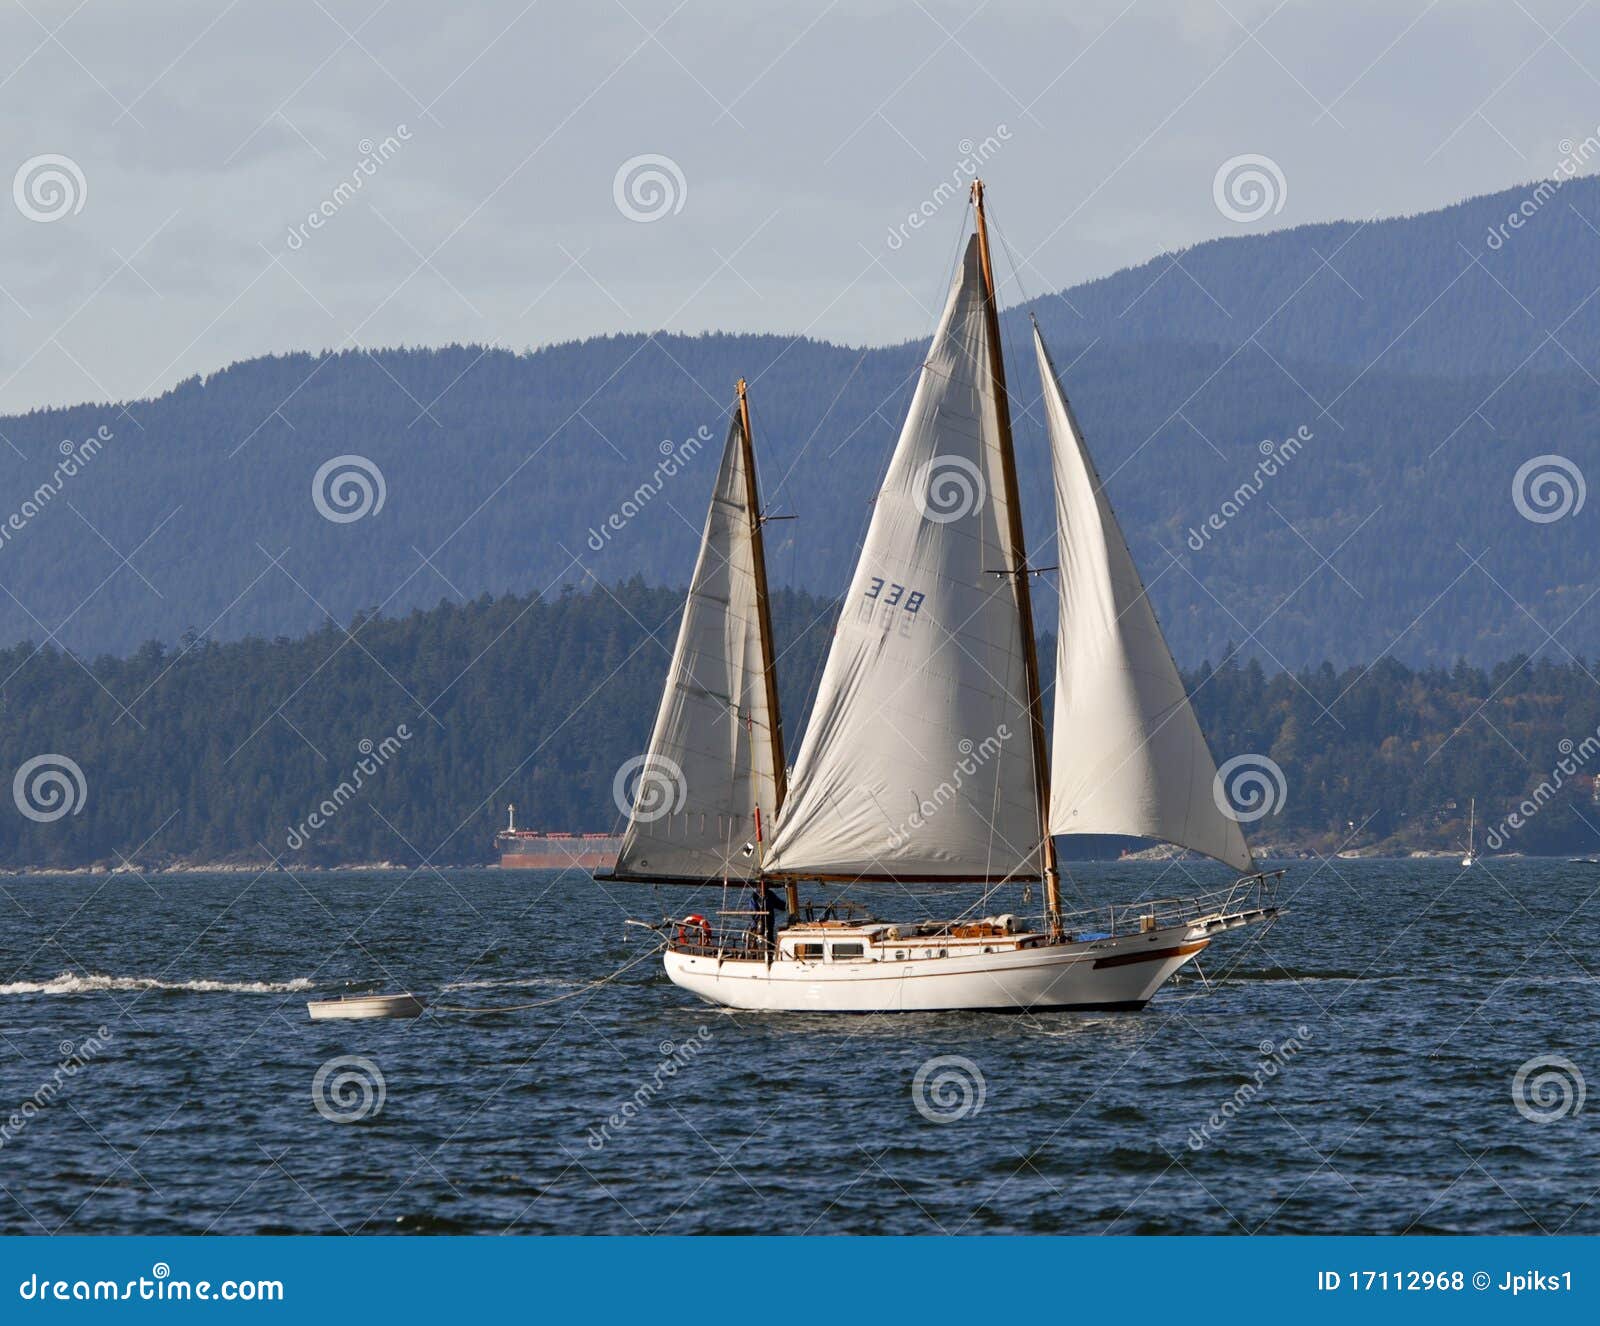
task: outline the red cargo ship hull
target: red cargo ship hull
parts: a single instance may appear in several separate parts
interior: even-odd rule
[[[605,834],[552,834],[529,830],[509,830],[498,833],[495,841],[501,869],[550,870],[575,869],[592,870],[611,869],[615,864],[621,843],[620,836]]]

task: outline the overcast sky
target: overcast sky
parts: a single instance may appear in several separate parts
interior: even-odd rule
[[[0,196],[0,411],[149,394],[242,358],[270,351],[471,341],[521,348],[613,331],[759,329],[878,344],[927,334],[962,223],[962,203],[941,205],[940,192],[977,155],[1024,293],[1055,289],[1204,239],[1320,220],[1419,211],[1544,175],[1600,121],[1600,8],[1572,1],[1086,0],[974,4],[567,0],[443,5],[402,0],[5,0],[0,13],[0,140],[10,197]],[[1241,155],[1269,158],[1260,175],[1217,202],[1218,168]],[[917,210],[933,213],[921,230],[903,224]]]

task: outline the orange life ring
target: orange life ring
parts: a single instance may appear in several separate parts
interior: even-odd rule
[[[690,914],[679,923],[677,933],[677,942],[681,947],[696,943],[703,947],[710,947],[712,943],[712,932],[709,923],[704,916],[697,914]],[[699,937],[697,941],[689,939],[691,930],[699,930]]]

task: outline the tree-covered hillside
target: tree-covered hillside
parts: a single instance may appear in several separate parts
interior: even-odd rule
[[[301,633],[379,603],[392,614],[450,597],[550,591],[567,582],[682,584],[689,571],[736,376],[749,377],[767,503],[799,519],[773,528],[773,580],[827,596],[841,591],[918,367],[918,346],[859,350],[776,336],[615,336],[521,354],[472,346],[290,355],[244,362],[127,407],[83,406],[0,420],[0,640],[47,639],[84,651],[128,652],[152,637],[173,645],[187,629],[219,639]],[[1518,190],[1413,219],[1318,227],[1218,241],[1037,303],[1041,319],[1180,662],[1216,657],[1229,639],[1270,667],[1362,662],[1387,652],[1411,662],[1494,661],[1520,651],[1600,652],[1600,509],[1593,502],[1550,524],[1525,519],[1512,488],[1524,463],[1554,453],[1588,476],[1600,475],[1600,307],[1572,277],[1599,257],[1600,183],[1581,179],[1546,198],[1526,226],[1492,249],[1484,237],[1529,191]],[[1053,561],[1048,471],[1025,321],[1020,309],[1007,318],[1024,501],[1035,561]],[[382,507],[347,524],[325,518],[312,496],[318,470],[344,456],[364,457],[382,476]],[[1311,440],[1277,474],[1261,477],[1262,446],[1306,430]],[[112,437],[64,478],[62,439],[80,443],[103,427]]]
[[[190,640],[172,651],[151,643],[128,658],[83,659],[32,644],[0,652],[0,774],[28,791],[29,816],[14,795],[0,811],[0,867],[236,860],[324,863],[382,860],[443,863],[484,862],[507,802],[517,802],[520,823],[568,830],[609,829],[618,822],[612,780],[647,739],[681,608],[681,594],[634,582],[538,599],[508,596],[325,627],[301,639]],[[1477,796],[1481,831],[1496,825],[1566,759],[1578,762],[1505,849],[1594,850],[1600,817],[1591,806],[1600,696],[1586,665],[1512,660],[1487,672],[1466,666],[1416,672],[1392,661],[1341,672],[1329,666],[1285,675],[1233,658],[1187,675],[1218,762],[1245,754],[1272,759],[1284,772],[1281,810],[1248,827],[1255,842],[1321,848],[1445,846],[1463,839],[1466,797]],[[774,596],[783,707],[792,758],[834,621],[830,602],[787,591]],[[359,784],[323,828],[307,827],[308,818],[344,783]]]

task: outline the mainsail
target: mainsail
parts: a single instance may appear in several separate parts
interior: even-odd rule
[[[1180,845],[1248,872],[1255,866],[1239,824],[1220,809],[1214,787],[1216,767],[1122,533],[1036,326],[1035,339],[1052,450],[1059,548],[1059,620],[1049,823],[1053,835],[1095,833],[1149,837]]]
[[[1039,875],[1041,818],[1033,768],[1016,575],[1009,564],[1004,473],[985,321],[977,237],[967,247],[883,484],[838,625],[766,869],[778,875],[916,880],[980,880]]]
[[[744,421],[736,411],[723,455],[666,685],[647,754],[635,763],[630,819],[614,872],[616,878],[706,880],[754,878],[758,871],[756,813],[770,826],[780,798],[781,748],[769,679],[770,644],[762,630],[765,586],[759,583],[759,518]],[[629,781],[619,774],[619,790]]]

